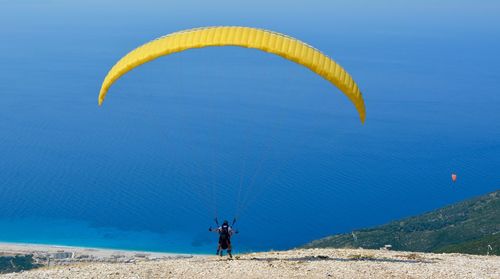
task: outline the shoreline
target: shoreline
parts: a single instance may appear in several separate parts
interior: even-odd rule
[[[103,248],[85,247],[58,245],[25,243],[0,242],[0,258],[11,262],[11,266],[3,266],[0,273],[27,270],[40,267],[67,266],[82,263],[132,263],[167,260],[184,259],[203,257],[200,255],[176,253],[155,252],[131,250],[107,249]]]
[[[156,256],[161,257],[173,257],[180,256],[178,257],[193,256],[204,256],[207,254],[183,253],[165,252],[161,252],[142,250],[134,250],[122,249],[108,248],[84,246],[77,246],[53,244],[34,243],[14,242],[8,242],[0,241],[0,254],[3,254],[11,252],[15,253],[16,252],[25,253],[26,251],[41,252],[55,252],[63,250],[69,252],[79,252],[83,251],[91,253],[96,253],[105,255],[112,254],[122,254],[126,255],[131,254],[147,254]]]

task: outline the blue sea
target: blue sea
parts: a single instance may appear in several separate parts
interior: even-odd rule
[[[500,54],[500,4],[496,1],[337,1],[277,2],[255,1],[239,4],[232,1],[184,2],[148,1],[26,1],[0,1],[0,241],[54,244],[170,252],[213,253],[218,237],[208,231],[215,217],[237,221],[238,234],[232,239],[238,252],[293,248],[326,235],[346,232],[421,213],[499,189],[500,147]],[[364,94],[367,110],[366,124],[361,124],[354,106],[336,88],[307,69],[282,58],[261,51],[232,47],[198,49],[163,57],[128,73],[112,87],[102,108],[97,106],[97,98],[102,80],[113,64],[130,50],[154,38],[182,29],[214,25],[240,25],[271,29],[301,39],[328,54],[352,75]],[[453,172],[459,177],[455,183],[450,180]]]

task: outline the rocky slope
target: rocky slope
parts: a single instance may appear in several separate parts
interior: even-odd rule
[[[0,276],[0,278],[476,278],[500,278],[500,256],[479,256],[456,254],[438,254],[356,249],[308,249],[279,252],[256,253],[240,255],[231,260],[214,256],[162,259],[129,263],[81,263],[73,265],[49,267],[18,273],[11,273]]]

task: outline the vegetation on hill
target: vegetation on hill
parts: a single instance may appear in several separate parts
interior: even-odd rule
[[[484,255],[500,255],[500,233],[497,234],[486,236],[479,239],[469,241],[462,243],[449,245],[435,250],[432,252],[445,253],[462,253]]]
[[[19,271],[28,270],[39,267],[40,265],[34,262],[33,255],[16,255],[14,256],[0,256],[0,273],[19,272]]]
[[[479,254],[486,255],[489,249],[490,254],[500,255],[500,190],[492,193],[448,206],[425,214],[396,221],[372,228],[357,230],[350,233],[335,235],[316,240],[303,246],[307,248],[321,247],[344,248],[361,248],[377,249],[387,245],[392,245],[392,249],[397,250],[429,252],[449,252]]]

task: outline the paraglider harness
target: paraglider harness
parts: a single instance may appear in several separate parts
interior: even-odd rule
[[[220,227],[219,236],[219,243],[220,247],[224,250],[229,248],[227,247],[230,247],[230,236],[231,238],[229,231],[229,224],[224,224]]]
[[[223,256],[223,250],[227,250],[229,256],[232,257],[231,250],[231,242],[230,238],[231,238],[230,226],[228,222],[224,222],[220,227],[217,218],[215,218],[215,222],[218,227],[216,230],[212,230],[212,228],[209,228],[209,231],[215,231],[219,233],[219,238],[217,251],[217,255]],[[231,226],[233,226],[236,222],[236,218],[234,218],[234,219]]]

